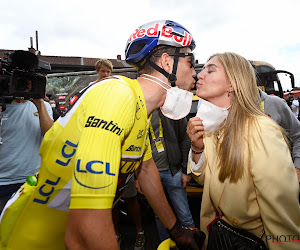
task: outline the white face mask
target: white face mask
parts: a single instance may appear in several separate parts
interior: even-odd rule
[[[229,110],[230,106],[227,108],[222,108],[215,105],[200,98],[199,102],[202,102],[198,106],[198,110],[196,116],[197,117],[198,117],[202,120],[204,128],[205,131],[209,131],[214,132],[218,130],[225,119],[227,118],[228,114],[228,108]]]
[[[56,104],[50,104],[52,108],[55,108],[56,106]]]
[[[143,78],[151,81],[154,82],[159,85],[163,88],[166,89],[167,93],[165,101],[162,107],[161,108],[162,113],[167,117],[174,120],[178,120],[183,118],[189,114],[191,107],[192,103],[193,93],[190,92],[186,90],[181,89],[176,86],[177,87],[171,87],[160,79],[150,75],[146,74],[144,74],[147,78],[141,76]],[[168,89],[162,85],[158,82],[156,81],[159,81],[171,88]],[[156,80],[150,79],[148,77],[153,78]]]

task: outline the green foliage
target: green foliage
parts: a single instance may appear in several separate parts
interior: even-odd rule
[[[63,77],[58,77],[48,78],[47,80],[47,84],[46,89],[47,93],[51,93],[54,95],[60,94],[63,93],[67,93],[71,92],[74,87],[76,86],[76,81],[77,83],[80,77],[81,76],[67,76]]]

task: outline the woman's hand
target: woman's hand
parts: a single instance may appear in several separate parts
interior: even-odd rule
[[[204,146],[203,142],[204,128],[202,121],[199,117],[192,117],[194,118],[190,118],[187,127],[187,133],[191,140],[193,149],[196,151],[200,151],[202,150]]]

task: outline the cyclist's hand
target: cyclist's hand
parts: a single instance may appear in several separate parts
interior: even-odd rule
[[[200,250],[202,247],[206,236],[204,232],[200,231],[196,228],[189,228],[181,226],[178,222],[176,222],[172,229],[168,232],[170,232],[171,239],[175,241],[176,243],[177,248],[181,250],[185,249]]]
[[[143,194],[142,190],[138,181],[139,180],[135,180],[135,186],[138,192],[138,193]]]

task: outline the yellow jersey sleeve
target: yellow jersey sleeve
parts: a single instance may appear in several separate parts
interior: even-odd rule
[[[152,159],[152,153],[151,146],[149,138],[149,136],[147,136],[146,143],[146,149],[144,154],[143,161],[146,161],[150,159],[151,157]]]
[[[136,98],[131,88],[127,86],[125,82],[115,80],[101,84],[101,87],[97,86],[85,96],[82,102],[83,107],[81,112],[78,116],[77,122],[82,123],[82,129],[75,158],[75,167],[72,179],[71,198],[70,209],[104,209],[111,208],[115,196],[120,165],[122,141],[133,126],[136,109]]]

